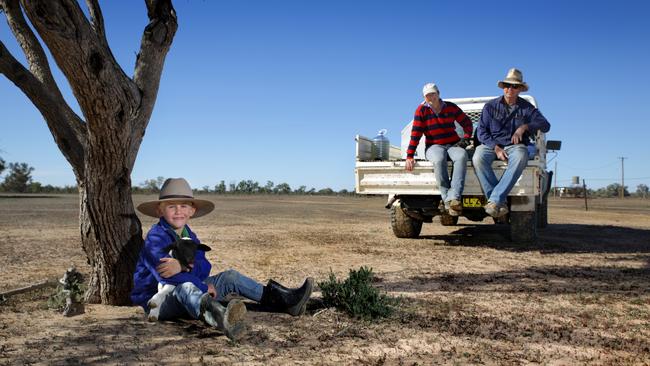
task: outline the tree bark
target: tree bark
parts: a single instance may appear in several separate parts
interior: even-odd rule
[[[14,35],[25,53],[30,70],[20,64],[0,41],[0,71],[22,91],[40,111],[53,135],[58,147],[71,165],[76,177],[80,196],[80,230],[82,247],[92,268],[86,301],[115,305],[130,305],[129,295],[132,287],[132,275],[143,241],[140,221],[135,214],[131,196],[131,172],[155,102],[165,58],[177,29],[176,15],[170,0],[145,0],[150,21],[144,30],[133,79],[128,77],[114,59],[105,36],[104,24],[98,0],[87,0],[90,22],[76,0],[0,0],[0,6]],[[47,59],[40,43],[28,25],[23,13],[27,16],[68,81],[83,113],[84,119],[75,114],[63,98],[51,74]]]
[[[130,185],[122,184],[114,190],[106,190],[102,183],[95,181],[80,187],[80,221],[82,245],[90,263],[94,270],[89,279],[89,285],[86,297],[87,302],[117,305],[126,305],[130,303],[129,296],[132,286],[132,275],[142,243],[142,232],[140,222],[134,212],[130,192]]]

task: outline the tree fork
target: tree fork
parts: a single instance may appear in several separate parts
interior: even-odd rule
[[[0,6],[14,35],[19,42],[29,65],[29,70],[19,63],[0,41],[0,72],[16,85],[32,102],[42,114],[59,148],[71,165],[76,177],[80,200],[80,233],[82,247],[92,268],[86,300],[111,305],[125,305],[130,303],[129,295],[132,285],[132,274],[143,242],[141,225],[135,213],[131,195],[130,175],[156,99],[164,62],[177,29],[177,19],[171,0],[145,0],[149,22],[144,29],[133,75],[130,79],[115,61],[106,39],[103,18],[98,0],[86,0],[90,16],[90,21],[76,0],[0,0]],[[55,83],[41,44],[26,22],[25,14],[67,79],[86,120],[76,115],[63,98]]]

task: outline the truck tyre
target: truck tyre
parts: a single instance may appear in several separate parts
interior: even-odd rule
[[[545,200],[541,203],[536,205],[537,225],[538,228],[546,228],[548,224],[548,202],[549,201]]]
[[[399,238],[417,238],[421,231],[422,225],[422,221],[413,218],[407,215],[400,206],[399,202],[392,205],[390,211],[391,225],[394,235]]]
[[[530,212],[526,211],[515,211],[510,213],[510,228],[512,241],[516,243],[523,243],[527,244],[534,243],[537,239],[537,224],[536,213],[533,211]]]
[[[446,226],[454,226],[457,224],[459,217],[457,216],[452,216],[446,213],[441,213],[440,218],[441,225]]]

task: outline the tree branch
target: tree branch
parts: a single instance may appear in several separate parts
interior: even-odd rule
[[[103,18],[98,0],[86,0],[92,19],[92,25],[76,0],[1,0],[9,9],[19,1],[27,17],[40,36],[68,81],[85,117],[86,123],[77,118],[67,118],[84,126],[83,133],[71,124],[73,131],[66,131],[62,124],[65,118],[55,116],[43,106],[58,101],[42,84],[32,81],[32,74],[14,66],[15,58],[5,59],[5,73],[30,98],[45,117],[62,151],[70,156],[69,160],[76,170],[83,171],[83,148],[78,156],[61,146],[59,141],[68,139],[73,135],[77,136],[75,145],[85,146],[87,141],[94,141],[92,146],[121,146],[128,157],[126,168],[132,169],[157,97],[164,62],[178,26],[175,11],[170,0],[145,0],[150,21],[144,30],[134,72],[133,80],[126,75],[113,56],[106,42]],[[62,111],[60,106],[52,110]],[[114,153],[122,154],[118,149]],[[119,140],[121,144],[113,144]]]
[[[67,79],[89,125],[89,133],[93,133],[94,126],[99,126],[105,122],[114,125],[119,125],[132,114],[134,115],[140,98],[137,88],[130,78],[128,78],[116,61],[107,45],[101,40],[76,0],[21,0],[21,4],[32,24],[36,29]],[[97,91],[102,91],[101,97],[97,98]],[[110,115],[110,119],[100,117]],[[126,127],[122,123],[121,128]]]
[[[4,10],[9,27],[23,50],[29,65],[30,70],[34,76],[42,82],[52,93],[62,97],[59,89],[52,76],[51,70],[45,53],[40,43],[28,25],[24,17],[18,0],[0,0],[0,6]]]
[[[4,75],[18,87],[33,103],[43,116],[49,128],[52,132],[56,142],[63,154],[72,166],[78,179],[84,177],[84,149],[87,144],[84,123],[68,106],[51,93],[36,77],[11,55],[11,54],[0,40],[0,73]]]
[[[140,50],[137,57],[133,80],[140,91],[142,98],[137,118],[134,122],[134,129],[143,131],[137,141],[132,141],[131,149],[137,153],[156,100],[165,59],[173,40],[178,26],[177,19],[171,0],[145,0],[150,21],[143,33]],[[136,154],[131,155],[135,158]],[[135,163],[134,159],[131,166]]]
[[[108,48],[108,43],[106,38],[104,22],[102,12],[98,2],[98,0],[85,0],[88,7],[91,19],[92,26],[99,38],[102,43]]]
[[[169,50],[178,26],[175,11],[170,0],[146,0],[147,9],[150,22],[146,27],[142,37],[140,50],[137,57],[134,75],[134,81],[143,95],[143,99],[142,103],[151,102],[152,96],[155,103],[160,79],[166,55]]]
[[[63,97],[61,92],[53,77],[46,55],[39,41],[25,20],[18,0],[0,0],[0,4],[5,13],[9,26],[24,52],[31,72],[27,71],[10,53],[3,44],[0,44],[0,62],[3,66],[2,73],[23,91],[42,114],[60,149],[73,168],[77,177],[83,177],[84,171],[84,147],[86,143],[86,138],[84,122],[70,107]]]

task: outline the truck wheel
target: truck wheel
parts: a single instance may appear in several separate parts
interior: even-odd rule
[[[535,212],[519,211],[510,212],[510,228],[512,241],[518,243],[534,243],[537,239],[537,221]]]
[[[407,215],[401,207],[399,203],[392,205],[390,210],[391,224],[394,235],[399,238],[417,238],[421,231],[422,225],[422,221],[417,220]]]
[[[548,202],[545,198],[542,203],[536,205],[537,217],[537,227],[540,228],[546,228],[548,224]]]
[[[459,217],[457,216],[452,216],[446,213],[441,213],[440,218],[441,225],[446,226],[454,226],[457,224]]]

